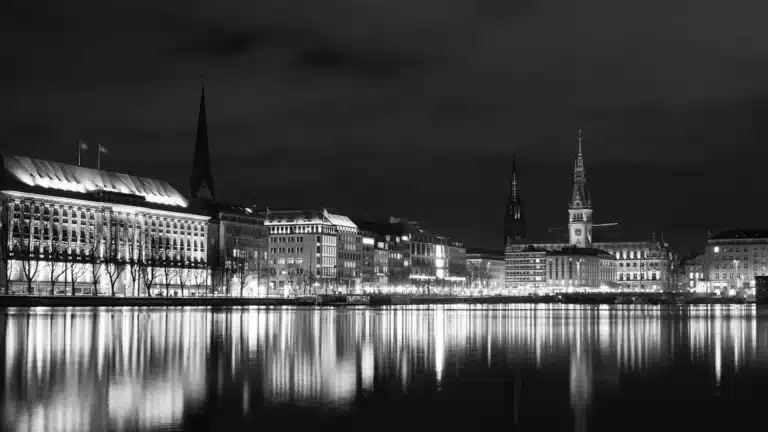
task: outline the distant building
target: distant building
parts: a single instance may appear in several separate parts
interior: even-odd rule
[[[263,214],[259,214],[253,207],[215,203],[209,203],[206,207],[211,217],[209,228],[209,259],[214,285],[218,294],[253,296],[263,296],[268,294],[266,279],[270,276],[267,258],[269,233]]]
[[[2,284],[7,292],[53,295],[108,294],[131,296],[204,294],[211,291],[207,258],[208,216],[195,211],[181,194],[164,181],[26,157],[2,155],[1,221],[2,231]]]
[[[266,225],[269,231],[268,265],[273,269],[268,281],[270,292],[284,295],[339,291],[354,292],[362,282],[362,264],[363,256],[361,236],[357,225],[345,216],[331,213],[324,210],[297,210],[267,211],[264,215]]]
[[[616,283],[610,286],[629,291],[667,291],[676,287],[676,264],[673,252],[668,244],[656,240],[655,236],[650,240],[628,240],[622,237],[618,224],[594,224],[592,203],[586,179],[586,173],[582,149],[582,134],[580,129],[578,136],[579,149],[574,165],[573,190],[568,212],[569,216],[567,229],[549,230],[556,237],[540,242],[525,241],[516,243],[510,241],[505,252],[507,269],[506,273],[507,288],[512,289],[527,287],[547,287],[549,278],[545,281],[539,281],[541,268],[537,266],[530,269],[523,268],[532,259],[541,259],[543,251],[559,251],[567,247],[599,249],[614,256],[616,260]],[[521,192],[515,187],[516,195]]]
[[[376,237],[374,233],[364,231],[360,231],[361,243],[361,282],[362,288],[370,290],[375,288],[379,282],[376,269]]]
[[[755,288],[755,277],[768,275],[768,230],[749,230],[733,229],[724,231],[710,237],[707,242],[702,264],[706,280],[711,290],[733,290]]]
[[[505,288],[513,290],[526,289],[540,289],[547,287],[546,270],[546,257],[547,249],[528,245],[521,248],[507,248],[505,255]]]
[[[601,249],[570,246],[560,250],[547,252],[546,257],[546,270],[547,286],[554,288],[574,288],[579,289],[616,288],[616,258],[611,254]]]
[[[478,288],[483,289],[490,293],[499,292],[505,287],[505,272],[504,255],[502,251],[487,250],[481,249],[468,249],[466,254],[467,276],[467,286],[470,288]]]
[[[705,264],[705,254],[700,254],[686,259],[682,262],[678,285],[680,291],[706,291]]]
[[[398,291],[418,291],[426,293],[441,292],[464,286],[466,275],[466,250],[462,244],[447,237],[432,233],[422,228],[414,221],[391,217],[388,222],[359,220],[355,223],[362,229],[375,234],[376,249],[387,250],[389,259],[387,263],[387,286],[378,289],[390,289]],[[379,252],[379,258],[383,257],[383,252]]]

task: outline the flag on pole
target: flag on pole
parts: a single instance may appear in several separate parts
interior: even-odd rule
[[[103,146],[100,144],[98,144],[97,161],[97,169],[100,169],[100,163],[101,153],[107,153],[107,149]]]
[[[78,140],[77,159],[77,163],[79,167],[81,164],[81,151],[86,150],[89,148],[83,139]]]

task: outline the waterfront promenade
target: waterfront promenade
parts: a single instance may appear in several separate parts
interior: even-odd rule
[[[379,294],[367,296],[366,304],[372,306],[403,305],[457,304],[595,304],[742,304],[755,302],[740,298],[695,298],[689,295],[670,296],[659,293],[608,294],[602,293],[593,294],[575,293],[568,294],[541,296],[477,296],[471,297],[412,295],[386,295]],[[50,296],[0,295],[0,307],[91,307],[102,306],[125,307],[171,307],[175,306],[194,307],[281,306],[297,305],[302,306],[345,306],[344,300],[329,301],[307,301],[307,297],[297,298],[270,297],[266,298],[231,297],[122,297],[100,296]],[[362,304],[357,301],[354,305]]]

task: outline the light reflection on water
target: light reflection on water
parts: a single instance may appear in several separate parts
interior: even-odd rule
[[[140,430],[183,429],[197,416],[230,421],[242,427],[259,423],[255,418],[263,407],[288,406],[344,416],[354,411],[357,402],[379,391],[407,393],[432,388],[431,397],[450,390],[485,370],[494,381],[512,381],[512,423],[527,417],[520,405],[527,387],[521,376],[532,369],[564,381],[574,429],[587,431],[597,387],[605,394],[619,394],[622,377],[661,371],[679,361],[707,368],[715,387],[722,385],[724,373],[733,376],[746,364],[758,360],[758,340],[763,351],[768,341],[758,335],[755,306],[710,306],[683,308],[532,305],[485,306],[449,305],[425,307],[318,309],[288,308],[125,308],[9,309],[0,315],[4,376],[2,399],[3,430],[30,431]],[[465,388],[463,398],[474,397]]]

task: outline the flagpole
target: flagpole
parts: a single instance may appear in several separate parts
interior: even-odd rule
[[[82,140],[78,140],[77,147],[78,150],[77,155],[77,162],[78,166],[81,166],[81,152]]]
[[[101,151],[102,147],[101,144],[98,144],[97,147],[97,170],[100,170],[100,159]]]

